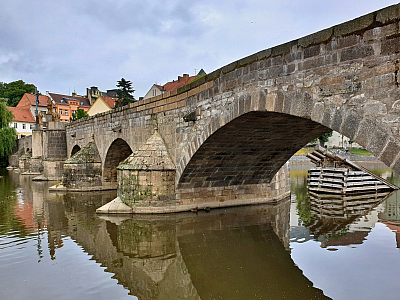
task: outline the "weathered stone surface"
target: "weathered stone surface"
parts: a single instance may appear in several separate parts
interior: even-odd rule
[[[65,161],[64,164],[73,164],[94,163],[101,163],[101,159],[96,145],[94,141],[90,141],[86,146],[81,149],[75,154],[70,158]]]
[[[175,200],[175,172],[176,168],[171,159],[168,153],[163,140],[157,130],[146,142],[145,144],[135,151],[125,160],[118,165],[118,195],[123,202],[129,206],[158,205],[166,205],[168,201]]]
[[[389,142],[382,154],[380,158],[386,165],[390,167],[394,161],[394,160],[396,157],[396,156],[400,151],[400,146],[396,143],[393,141],[389,141]]]
[[[303,47],[307,47],[311,45],[314,45],[326,42],[330,39],[333,33],[333,28],[328,28],[309,35],[299,39],[298,41],[298,45]]]
[[[377,13],[376,20],[376,21],[381,23],[384,24],[400,19],[400,6],[399,4],[395,4],[395,5],[390,6],[378,11]]]
[[[117,169],[122,170],[174,170],[176,169],[167,151],[166,147],[162,138],[158,132],[156,131],[146,142],[143,146],[141,146],[138,150],[134,152],[125,160],[118,165]]]
[[[128,214],[132,213],[132,208],[122,202],[120,198],[117,197],[117,198],[97,209],[96,208],[96,213],[105,214]]]
[[[334,35],[337,36],[342,36],[361,31],[366,29],[373,24],[374,20],[374,15],[375,14],[371,13],[355,19],[341,24],[334,27]]]
[[[341,61],[345,61],[357,59],[362,58],[373,55],[374,53],[372,46],[368,45],[364,46],[357,46],[347,49],[343,50],[341,54]]]

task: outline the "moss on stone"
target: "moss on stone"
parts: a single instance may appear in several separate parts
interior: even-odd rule
[[[70,158],[65,161],[64,164],[72,164],[93,163],[101,163],[101,159],[95,143],[93,141],[91,142],[76,153]]]

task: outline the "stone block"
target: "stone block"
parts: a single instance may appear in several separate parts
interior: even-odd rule
[[[315,102],[311,115],[311,119],[316,122],[321,123],[324,115],[324,103],[322,102],[317,102],[316,104]]]
[[[377,11],[376,17],[376,21],[383,24],[386,24],[400,19],[400,6],[399,4],[395,4],[395,5],[390,6]]]
[[[304,59],[310,58],[311,57],[316,56],[320,54],[320,45],[313,45],[315,46],[311,46],[304,49]]]
[[[285,55],[291,52],[291,48],[295,42],[296,43],[298,42],[296,41],[294,42],[289,42],[276,46],[271,49],[272,51],[271,56],[272,54],[272,58],[273,57],[281,55]]]
[[[298,41],[298,45],[304,47],[304,48],[310,46],[319,44],[328,41],[331,37],[333,33],[333,27],[331,28],[325,29],[309,35],[301,38]]]
[[[382,154],[380,157],[380,160],[386,164],[387,166],[391,167],[394,162],[394,160],[400,152],[400,146],[396,143],[393,141],[389,141],[388,145],[387,145]]]
[[[257,58],[260,62],[260,60],[264,60],[270,57],[272,53],[272,49],[270,47],[269,49],[263,50],[255,54],[257,54]]]
[[[374,55],[374,51],[372,46],[368,45],[364,45],[366,46],[357,46],[346,49],[341,52],[341,61],[345,61],[357,59],[362,58],[369,56]]]
[[[342,134],[351,139],[352,140],[354,140],[356,132],[357,132],[361,119],[361,118],[357,113],[356,111],[349,111],[346,115],[342,127]]]
[[[368,136],[370,136],[370,138],[367,137],[369,141],[367,150],[368,150],[373,154],[379,158],[380,154],[385,146],[389,137],[387,133],[376,127],[375,126],[375,130],[371,132],[368,132]]]
[[[381,54],[384,55],[389,55],[393,54],[398,53],[400,52],[400,37],[395,37],[393,38],[392,38],[382,41],[381,48]]]
[[[337,36],[345,36],[353,33],[360,32],[364,31],[373,24],[374,20],[374,15],[375,14],[372,13],[365,15],[347,22],[334,26],[334,35]]]

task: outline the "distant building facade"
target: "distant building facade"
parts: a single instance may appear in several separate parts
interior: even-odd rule
[[[100,91],[97,86],[93,86],[91,87],[86,89],[86,98],[88,98],[91,105],[93,105],[98,98],[101,97],[106,97],[117,98],[118,96],[117,91],[119,90],[117,89],[112,89],[108,90],[105,92]]]
[[[99,113],[111,110],[112,109],[115,107],[115,102],[119,100],[117,98],[109,97],[99,96],[87,112],[89,116],[92,116]]]
[[[91,106],[89,99],[86,97],[80,96],[75,93],[72,94],[72,96],[52,93],[46,91],[46,94],[51,100],[53,104],[53,110],[59,113],[61,122],[69,122],[71,115],[76,112],[78,108],[83,109],[86,113]]]
[[[9,110],[13,113],[14,117],[13,121],[8,125],[11,127],[15,128],[17,133],[18,137],[19,138],[26,135],[31,135],[34,128],[35,123],[35,119],[30,109],[31,108],[13,107],[8,107]]]
[[[157,96],[161,95],[164,93],[172,91],[177,89],[189,83],[194,80],[197,76],[189,76],[189,74],[183,74],[183,76],[178,76],[178,80],[174,80],[166,83],[167,84],[161,85],[154,84],[146,94],[143,99],[146,99]],[[204,73],[203,69],[198,73],[197,77],[198,76]]]

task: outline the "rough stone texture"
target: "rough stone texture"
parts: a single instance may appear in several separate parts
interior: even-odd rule
[[[175,201],[175,175],[176,169],[168,153],[163,140],[157,130],[146,142],[144,145],[130,155],[127,159],[120,163],[117,168],[118,172],[118,196],[124,203],[130,206],[151,206],[166,205],[168,201]]]
[[[70,188],[93,187],[102,185],[102,170],[100,162],[89,162],[85,163],[64,163],[63,170],[62,183],[65,187]]]
[[[400,142],[400,110],[393,106],[400,96],[398,75],[400,50],[396,27],[399,20],[396,7],[375,12],[321,32],[262,51],[230,64],[204,77],[203,81],[195,82],[174,92],[137,102],[128,106],[77,121],[67,126],[67,145],[69,154],[76,145],[83,147],[94,136],[102,163],[104,179],[115,179],[116,166],[132,152],[137,150],[147,141],[157,127],[176,170],[175,182],[177,195],[184,189],[224,190],[254,184],[262,185],[270,183],[274,175],[290,156],[309,141],[332,128],[354,137],[355,142],[363,146],[398,172],[400,163],[396,163]],[[195,121],[185,121],[183,117],[194,113],[196,117]],[[387,148],[388,140],[394,143]]]
[[[48,180],[61,180],[63,175],[64,169],[63,170],[64,161],[50,160],[43,160],[43,176]]]
[[[46,146],[44,149],[44,153],[43,158],[49,160],[64,160],[67,158],[66,135],[65,131],[63,130],[47,130],[44,134],[44,142]]]

